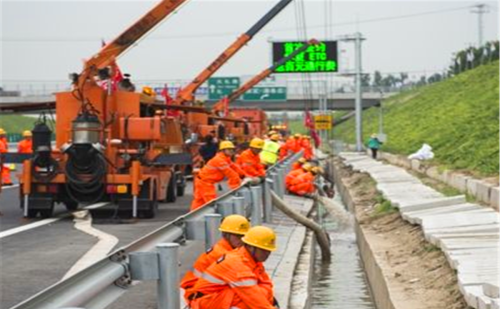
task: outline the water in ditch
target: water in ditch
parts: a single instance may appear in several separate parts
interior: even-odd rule
[[[331,240],[331,250],[333,255],[332,262],[327,265],[322,265],[321,258],[321,254],[316,254],[316,258],[312,283],[312,308],[359,309],[374,309],[376,308],[371,296],[367,281],[364,272],[356,241],[356,237],[351,222],[352,218],[350,214],[344,211],[340,198],[336,196],[333,201],[337,203],[338,207],[328,207],[328,209],[320,208],[320,214],[329,211],[331,215],[322,216],[322,223],[329,233]]]

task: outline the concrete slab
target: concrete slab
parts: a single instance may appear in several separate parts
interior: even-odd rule
[[[480,182],[477,182],[477,191],[476,198],[481,201],[487,203],[491,202],[490,201],[490,193],[493,186],[488,183],[482,181],[478,181]]]
[[[488,224],[472,226],[458,227],[437,228],[431,229],[430,228],[425,230],[424,232],[426,235],[441,234],[451,233],[476,232],[499,233],[500,231],[500,224],[494,223],[492,224]]]
[[[483,293],[487,296],[491,298],[500,298],[500,289],[498,283],[496,285],[491,283],[485,283],[482,285],[483,291]]]
[[[458,205],[466,203],[465,195],[460,195],[458,196],[438,198],[434,200],[425,202],[419,202],[412,204],[408,204],[404,206],[401,206],[400,210],[403,212],[414,211],[419,211],[429,209],[433,209],[446,206]]]
[[[458,214],[450,214],[445,218],[439,216],[433,217],[427,217],[423,219],[422,224],[424,230],[430,229],[443,228],[449,228],[470,226],[474,226],[488,224],[498,224],[500,221],[500,216],[496,213],[482,213],[474,214],[460,213]]]
[[[490,193],[490,202],[489,204],[498,212],[499,212],[500,194],[500,188],[498,187],[492,187]]]
[[[453,173],[448,174],[448,179],[447,183],[454,188],[458,189],[461,192],[466,192],[467,190],[467,181],[471,178],[462,174],[451,172]]]

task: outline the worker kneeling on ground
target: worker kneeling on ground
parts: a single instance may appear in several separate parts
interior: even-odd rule
[[[23,135],[24,139],[18,143],[18,153],[30,154],[33,153],[32,148],[32,132],[27,130],[23,132]]]
[[[264,141],[259,138],[255,138],[250,141],[249,149],[242,152],[236,161],[236,162],[244,172],[247,177],[261,177],[265,176],[265,167],[261,164],[259,155],[264,145]]]
[[[305,173],[299,176],[292,181],[288,189],[292,193],[301,196],[312,194],[315,192],[316,188],[314,182],[315,178],[318,174],[322,174],[322,169],[319,167],[313,167],[310,172]]]
[[[288,173],[285,178],[285,185],[287,190],[290,190],[290,188],[294,182],[299,176],[307,173],[310,172],[313,167],[310,163],[304,163],[300,169],[293,170]]]
[[[216,198],[216,184],[224,180],[224,178],[228,178],[228,184],[231,189],[237,188],[241,183],[239,168],[231,161],[235,151],[235,147],[233,143],[229,141],[222,141],[219,146],[219,151],[216,156],[215,156],[205,164],[196,177],[194,181],[194,198],[191,206],[191,210],[196,209]]]
[[[222,238],[211,248],[201,255],[193,265],[193,271],[188,271],[181,282],[181,286],[185,291],[185,298],[187,303],[189,303],[194,294],[192,293],[192,289],[205,270],[224,254],[242,246],[243,244],[241,238],[247,233],[250,228],[250,223],[246,218],[240,215],[228,215],[222,222],[218,230],[222,232]]]
[[[220,257],[216,262],[206,269],[194,287],[191,305],[192,309],[224,309],[235,308],[244,309],[251,308],[273,309],[277,304],[274,298],[273,285],[262,264],[276,248],[276,235],[272,229],[262,226],[251,227],[242,239],[243,246]]]

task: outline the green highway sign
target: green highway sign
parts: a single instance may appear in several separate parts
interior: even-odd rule
[[[245,93],[243,95],[242,99],[248,101],[262,101],[283,100],[287,99],[287,87],[254,87],[249,90]]]
[[[309,46],[306,51],[299,54],[289,61],[279,67],[275,71],[275,73],[307,73],[330,72],[338,72],[338,60],[337,41],[323,41],[318,44]],[[273,63],[277,62],[305,44],[305,42],[289,41],[291,42],[273,42]]]
[[[208,100],[219,100],[228,95],[240,87],[240,77],[215,77],[213,78],[209,78],[208,83]]]

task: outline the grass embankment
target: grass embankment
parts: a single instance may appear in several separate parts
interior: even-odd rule
[[[407,155],[417,151],[425,142],[433,148],[436,157],[430,163],[442,166],[449,169],[466,171],[479,176],[485,177],[498,175],[499,165],[499,61],[495,62],[461,74],[448,80],[397,95],[388,99],[383,102],[384,130],[388,137],[388,141],[382,146],[382,150],[393,153]],[[379,120],[379,108],[371,108],[363,113],[363,136],[367,138],[374,132],[378,132]],[[354,144],[355,123],[353,118],[334,128],[333,137],[339,140]]]
[[[37,120],[37,118],[18,115],[0,115],[0,127],[9,133],[16,133],[21,134],[25,130],[33,130],[34,124]]]

